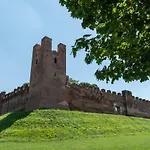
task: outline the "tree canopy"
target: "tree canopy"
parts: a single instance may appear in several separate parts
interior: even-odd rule
[[[82,27],[91,29],[96,33],[95,36],[88,34],[84,35],[76,40],[72,48],[72,52],[74,57],[76,57],[77,52],[84,49],[86,54],[85,59],[86,64],[90,64],[94,61],[99,65],[103,67],[97,69],[95,73],[97,80],[104,80],[113,82],[121,78],[128,82],[138,80],[141,82],[148,80],[150,75],[150,0],[59,0],[60,4],[66,7],[71,14],[72,17],[80,19],[82,22]],[[104,64],[105,60],[109,61],[108,65]]]
[[[77,80],[75,80],[71,78],[68,76],[67,75],[68,80],[68,84],[74,84],[82,86],[85,86],[93,88],[100,88],[95,84],[91,84],[87,82],[80,82]]]

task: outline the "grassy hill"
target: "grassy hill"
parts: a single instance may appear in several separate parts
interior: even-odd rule
[[[36,110],[31,112],[23,112],[9,113],[0,117],[0,141],[14,142],[33,141],[54,141],[72,139],[78,139],[106,137],[117,136],[145,135],[149,135],[150,131],[150,119],[139,118],[131,117],[116,115],[104,114],[88,113],[72,111],[52,110]]]

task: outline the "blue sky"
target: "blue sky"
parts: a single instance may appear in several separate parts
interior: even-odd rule
[[[150,81],[142,83],[138,82],[126,83],[121,80],[112,84],[107,84],[101,81],[97,81],[94,75],[94,73],[98,67],[96,64],[88,65],[84,64],[84,52],[79,52],[76,58],[70,55],[71,47],[74,43],[75,39],[79,38],[85,33],[89,32],[91,31],[81,29],[80,20],[75,19],[71,18],[65,7],[61,7],[58,0],[0,0],[0,16],[1,20],[0,29],[0,67],[0,91],[4,90],[7,92],[11,91],[15,88],[29,81],[31,62],[32,48],[36,43],[40,43],[41,38],[45,36],[51,37],[53,40],[53,49],[57,49],[57,44],[64,43],[67,47],[67,74],[74,79],[85,82],[93,83],[97,84],[101,88],[105,88],[103,89],[119,92],[126,89],[132,91],[133,95],[136,96],[147,99],[150,99],[150,93],[149,95],[150,87]]]

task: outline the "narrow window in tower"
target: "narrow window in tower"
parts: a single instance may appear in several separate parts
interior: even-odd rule
[[[36,59],[36,64],[38,64],[38,59]]]
[[[54,73],[55,78],[56,77],[56,73]]]
[[[57,58],[54,58],[54,62],[56,65],[57,61]]]

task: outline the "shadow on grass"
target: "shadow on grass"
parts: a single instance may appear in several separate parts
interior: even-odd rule
[[[19,120],[26,117],[27,116],[31,113],[31,111],[29,112],[17,112],[11,113],[3,119],[0,121],[0,133],[4,130],[8,128],[15,122],[18,120]]]

